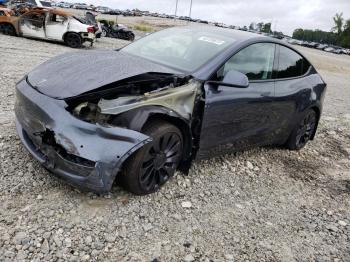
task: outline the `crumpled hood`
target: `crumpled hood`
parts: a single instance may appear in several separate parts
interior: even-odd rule
[[[86,92],[93,90],[105,85],[138,75],[151,72],[179,74],[177,71],[151,62],[147,60],[120,52],[107,50],[99,50],[95,51],[83,51],[64,54],[51,59],[40,65],[28,74],[28,82],[36,89],[40,92],[48,96],[55,98],[62,99],[79,95]]]

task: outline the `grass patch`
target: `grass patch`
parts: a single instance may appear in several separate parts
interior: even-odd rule
[[[153,30],[153,28],[152,27],[145,24],[136,24],[135,26],[134,24],[134,29],[139,31],[148,32],[152,32]]]
[[[108,24],[112,26],[115,24],[115,21],[111,20],[103,19],[96,19],[96,21],[100,22],[102,24]]]

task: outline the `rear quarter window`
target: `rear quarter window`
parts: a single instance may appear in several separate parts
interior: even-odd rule
[[[303,75],[309,70],[310,66],[309,62],[304,58],[300,55],[291,49],[287,47],[279,45],[279,49],[278,66],[277,74],[277,78],[279,79],[288,78],[299,77]]]

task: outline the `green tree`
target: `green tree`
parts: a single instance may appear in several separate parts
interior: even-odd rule
[[[264,27],[264,23],[260,22],[261,23],[257,23],[257,31],[262,31],[263,27]]]
[[[271,27],[271,23],[265,23],[265,25],[264,23],[261,31],[265,33],[271,33],[272,32]]]
[[[344,25],[344,29],[340,37],[339,41],[339,45],[346,48],[350,48],[350,19],[346,21]]]
[[[335,24],[335,25],[332,29],[332,31],[336,32],[339,35],[341,35],[343,29],[344,19],[343,17],[343,13],[338,14],[338,12],[333,18],[333,20]]]

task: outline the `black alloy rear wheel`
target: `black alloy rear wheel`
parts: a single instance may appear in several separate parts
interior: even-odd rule
[[[182,158],[183,146],[183,138],[180,130],[175,126],[164,121],[155,121],[146,125],[143,132],[151,137],[154,140],[149,144],[139,150],[127,160],[121,175],[121,181],[123,186],[128,190],[137,195],[143,195],[155,192],[166,182],[173,176]]]
[[[293,131],[287,143],[287,147],[292,150],[299,150],[303,148],[312,137],[314,135],[317,124],[317,115],[315,111],[311,109],[306,113],[304,117],[301,121],[296,127]]]

